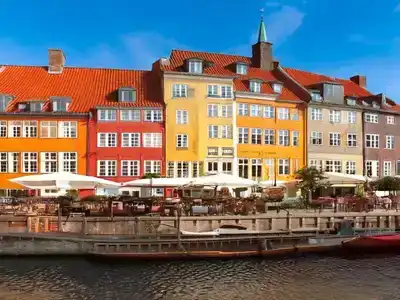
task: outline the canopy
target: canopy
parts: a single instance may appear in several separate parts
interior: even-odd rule
[[[59,172],[57,173],[44,174],[36,175],[26,176],[10,179],[11,182],[19,184],[31,189],[84,189],[107,188],[117,188],[121,186],[119,183],[95,177],[76,174],[72,173],[64,172]]]
[[[127,182],[123,183],[123,186],[142,187],[174,187],[181,186],[187,184],[192,180],[188,178],[153,178],[151,179],[140,179]]]
[[[326,172],[323,174],[327,177],[327,181],[332,184],[334,185],[343,184],[356,184],[363,183],[367,180],[361,175],[353,175],[340,173]]]
[[[234,187],[247,187],[254,186],[258,184],[257,182],[252,180],[239,177],[227,174],[217,174],[213,175],[205,176],[201,177],[192,179],[192,180],[189,185],[206,185],[213,186]]]

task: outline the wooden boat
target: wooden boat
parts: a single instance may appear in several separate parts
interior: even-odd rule
[[[259,232],[257,231],[249,230],[245,227],[240,225],[228,224],[226,224],[212,231],[200,232],[194,232],[181,230],[181,234],[184,236],[213,236],[228,235],[230,236],[248,234],[258,234]]]
[[[343,246],[349,248],[366,249],[370,250],[387,248],[388,249],[396,249],[400,250],[400,234],[392,233],[394,234],[387,234],[369,235],[359,236],[352,239],[343,243]]]

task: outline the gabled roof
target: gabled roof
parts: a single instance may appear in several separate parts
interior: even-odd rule
[[[282,93],[278,95],[278,99],[289,100],[300,100],[300,98],[292,91],[288,88],[286,83],[279,80],[273,71],[267,71],[249,66],[247,75],[236,74],[235,63],[245,63],[251,66],[251,58],[243,56],[204,52],[198,52],[182,50],[172,50],[168,63],[164,64],[161,64],[161,70],[168,71],[182,72],[186,60],[191,58],[196,59],[202,58],[201,59],[212,62],[212,66],[204,68],[203,73],[207,75],[218,75],[224,77],[235,77],[234,82],[235,91],[241,91],[245,92],[249,91],[249,80],[254,79],[260,79],[263,81],[261,89],[261,93],[268,94],[276,94],[271,85],[272,82],[277,82],[281,81],[283,84]]]
[[[0,74],[0,94],[7,94],[15,97],[8,107],[7,111],[13,111],[17,103],[33,99],[49,101],[50,97],[57,96],[70,97],[72,101],[69,107],[69,112],[80,113],[86,113],[97,106],[143,107],[162,107],[162,95],[160,87],[160,80],[153,72],[149,71],[123,70],[112,69],[90,68],[64,67],[62,74],[49,74],[46,67],[24,66],[4,66]],[[117,102],[117,88],[128,86],[136,88],[136,103],[123,103]]]

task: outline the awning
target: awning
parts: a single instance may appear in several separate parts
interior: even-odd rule
[[[340,188],[347,187],[355,187],[358,185],[354,184],[348,184],[342,183],[344,184],[332,184],[331,187],[342,187]]]

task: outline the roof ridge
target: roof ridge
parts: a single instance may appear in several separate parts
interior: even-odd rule
[[[237,54],[230,54],[217,52],[203,51],[197,51],[181,49],[173,49],[172,48],[171,53],[175,51],[189,52],[196,53],[204,53],[217,55],[221,55],[235,57],[239,57],[244,58],[251,59],[251,57]]]
[[[117,71],[121,71],[140,72],[145,72],[149,73],[153,71],[152,70],[146,69],[137,69],[119,68],[115,67],[115,68],[95,67],[90,67],[70,66],[65,66],[64,69],[70,69],[89,70],[98,70]],[[49,66],[45,65],[26,65],[6,64],[0,64],[0,67],[11,67],[30,68],[46,68]]]

